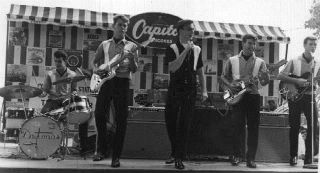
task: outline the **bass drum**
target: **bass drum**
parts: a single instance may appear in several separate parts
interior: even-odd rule
[[[62,139],[62,133],[59,124],[54,120],[48,117],[43,116],[39,116],[28,120],[23,123],[19,135],[19,145],[22,151],[28,156],[33,159],[46,159],[54,153],[59,147],[61,143]]]

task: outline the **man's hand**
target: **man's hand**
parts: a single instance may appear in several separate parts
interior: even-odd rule
[[[188,52],[188,50],[193,49],[194,45],[194,43],[192,42],[188,42],[187,47],[185,48]]]
[[[74,96],[76,96],[77,95],[77,91],[72,91],[71,95]]]
[[[233,94],[238,92],[242,89],[241,88],[239,85],[240,84],[235,83],[231,83],[228,88],[232,91]]]
[[[106,71],[110,71],[110,65],[106,63],[107,64],[103,64],[99,66],[97,72]]]
[[[300,87],[305,87],[309,85],[310,85],[310,81],[309,83],[306,79],[305,79],[300,78],[296,79],[296,84]]]
[[[206,101],[208,98],[208,93],[206,92],[202,92],[201,99],[202,102]]]
[[[128,58],[130,60],[134,60],[134,56],[135,57],[133,52],[129,51],[125,51],[124,54],[125,58]]]

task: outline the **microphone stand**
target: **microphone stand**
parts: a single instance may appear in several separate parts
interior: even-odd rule
[[[311,128],[311,135],[311,164],[307,164],[303,166],[303,168],[312,169],[318,169],[318,165],[313,163],[314,159],[314,127],[314,95],[314,78],[315,62],[313,59],[313,66],[311,72],[311,127],[307,127],[310,128]]]

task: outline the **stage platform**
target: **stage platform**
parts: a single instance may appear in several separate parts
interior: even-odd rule
[[[303,161],[299,160],[298,166],[292,167],[287,163],[271,163],[257,162],[258,168],[254,169],[247,168],[243,162],[237,167],[232,166],[227,162],[205,161],[185,161],[186,170],[181,171],[174,169],[174,165],[166,165],[163,160],[153,160],[131,159],[121,159],[121,168],[111,168],[110,166],[111,160],[109,159],[98,162],[93,162],[90,154],[85,160],[77,155],[67,155],[64,161],[56,158],[50,158],[46,160],[30,160],[21,153],[17,154],[17,144],[6,144],[5,149],[2,143],[0,143],[0,173],[101,173],[106,172],[110,173],[114,172],[123,173],[156,173],[179,172],[222,173],[222,172],[229,173],[262,172],[260,173],[284,173],[313,172],[319,172],[314,169],[302,169]],[[14,158],[12,154],[16,155]]]

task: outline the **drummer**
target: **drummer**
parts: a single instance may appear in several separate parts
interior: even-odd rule
[[[76,81],[70,84],[66,83],[61,83],[53,85],[53,82],[64,79],[70,77],[74,77],[78,74],[66,67],[67,55],[64,51],[59,50],[54,53],[54,61],[57,68],[49,71],[45,78],[43,87],[44,93],[43,95],[48,95],[48,99],[40,112],[44,114],[56,109],[63,108],[62,102],[70,96],[70,90],[72,95],[77,95],[77,86]],[[88,121],[87,123],[80,124],[79,127],[80,149],[81,148],[80,154],[84,154],[87,150],[88,152],[87,143]],[[71,91],[70,89],[71,86]]]

